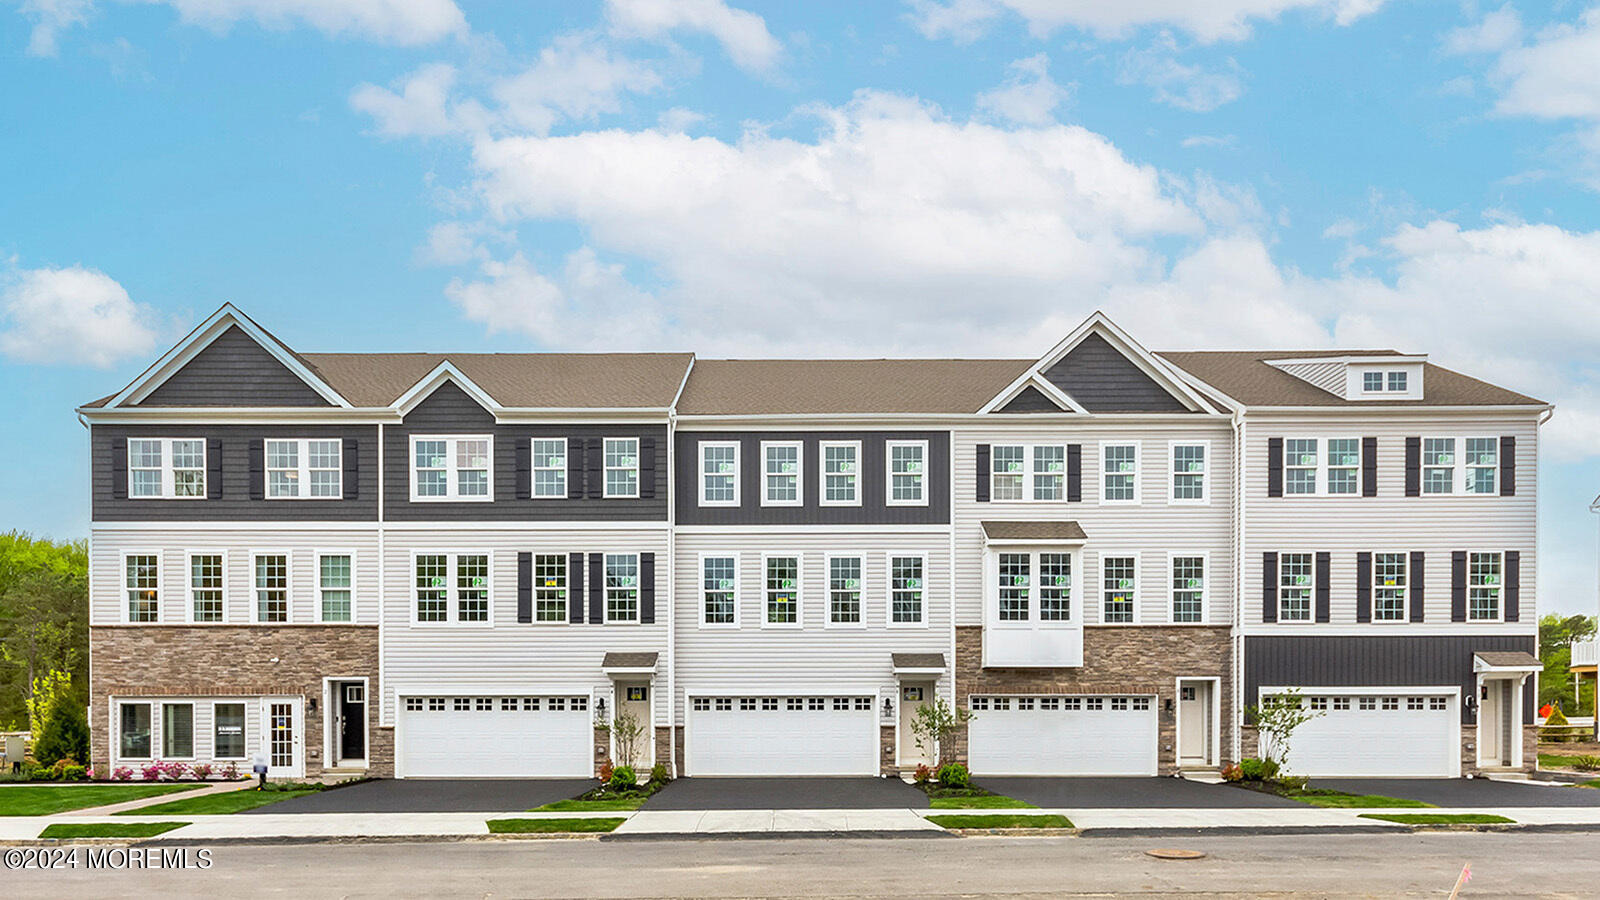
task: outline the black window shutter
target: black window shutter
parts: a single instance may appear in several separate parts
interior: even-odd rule
[[[580,551],[569,554],[568,565],[568,601],[569,623],[581,625],[584,621],[584,556]]]
[[[1082,502],[1082,449],[1080,444],[1069,444],[1066,449],[1067,481],[1066,498],[1068,502]]]
[[[652,437],[644,437],[639,440],[639,490],[641,499],[651,499],[655,497],[656,489],[656,440]]]
[[[222,440],[213,438],[206,441],[206,494],[208,499],[215,500],[222,499],[223,489]]]
[[[588,588],[589,598],[589,620],[591,624],[603,624],[605,620],[604,591],[603,553],[590,553],[589,558]]]
[[[1267,493],[1269,497],[1283,497],[1283,439],[1279,437],[1268,438],[1267,485]]]
[[[1315,553],[1315,567],[1314,571],[1315,583],[1314,595],[1315,601],[1315,621],[1319,623],[1328,623],[1331,619],[1330,586],[1331,562],[1331,554],[1325,551]]]
[[[1410,607],[1410,621],[1414,623],[1425,622],[1425,554],[1421,551],[1413,551],[1410,555],[1410,563],[1408,568]]]
[[[110,461],[112,494],[114,499],[123,500],[128,499],[128,460],[127,439],[118,437],[111,440],[110,445],[111,460]]]
[[[1405,444],[1405,497],[1418,497],[1421,493],[1421,437],[1407,437]]]
[[[1451,561],[1452,577],[1451,600],[1451,622],[1464,622],[1467,618],[1467,555],[1465,551],[1453,551]]]
[[[1277,617],[1278,552],[1263,552],[1263,573],[1262,582],[1263,592],[1262,596],[1263,606],[1262,621],[1266,623],[1276,623]]]
[[[264,500],[264,446],[261,440],[251,440],[248,445],[248,461],[249,495],[251,500]]]
[[[359,441],[354,438],[348,438],[343,440],[342,454],[343,482],[342,487],[343,499],[348,500],[359,499]]]
[[[1516,469],[1515,452],[1516,438],[1512,436],[1501,436],[1500,441],[1500,479],[1499,492],[1501,496],[1515,496]]]
[[[640,623],[645,624],[653,624],[655,620],[656,597],[655,592],[655,555],[652,551],[640,554],[639,572],[640,584]]]
[[[1506,622],[1518,622],[1520,615],[1520,550],[1507,550],[1504,554],[1505,577],[1504,582],[1504,618]]]
[[[528,500],[532,498],[532,458],[531,439],[519,439],[514,446],[515,468],[515,497],[519,500]]]
[[[604,492],[604,474],[603,470],[604,456],[604,449],[603,438],[592,438],[587,441],[586,454],[586,491],[588,499],[602,499]]]
[[[1372,621],[1372,554],[1368,552],[1358,552],[1357,557],[1356,619],[1357,623],[1367,623]]]
[[[976,448],[976,491],[975,496],[976,502],[989,502],[991,498],[990,490],[991,484],[990,474],[991,466],[991,448],[989,444],[978,444]]]
[[[531,623],[533,619],[532,552],[519,552],[517,566],[517,622],[522,623]]]
[[[584,497],[584,441],[580,438],[567,438],[567,493],[568,499],[578,500]],[[576,621],[582,621],[580,616]]]
[[[1377,497],[1377,437],[1363,437],[1361,449],[1362,461],[1362,497]]]

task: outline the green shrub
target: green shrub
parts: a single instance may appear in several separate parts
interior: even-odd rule
[[[40,760],[66,760],[70,763],[83,764],[87,762],[89,745],[89,735],[85,709],[69,696],[60,696],[51,704],[33,750],[35,757]]]
[[[936,774],[938,780],[942,786],[950,788],[964,788],[970,786],[970,773],[966,766],[960,763],[948,763],[939,767]]]
[[[651,768],[650,782],[658,784],[663,784],[671,780],[666,764],[657,763]]]
[[[1582,771],[1595,771],[1600,770],[1600,756],[1590,755],[1579,755],[1568,758],[1568,762],[1572,768]]]
[[[1270,759],[1246,758],[1239,762],[1240,775],[1242,780],[1253,781],[1271,781],[1277,777],[1280,767],[1277,761]]]
[[[69,765],[63,768],[60,779],[64,781],[80,781],[86,779],[87,766]]]
[[[617,791],[631,790],[637,787],[637,774],[631,766],[621,766],[615,768],[608,783],[611,789]]]
[[[932,776],[932,770],[925,764],[918,764],[914,773],[914,779],[917,784],[924,785],[928,783]]]

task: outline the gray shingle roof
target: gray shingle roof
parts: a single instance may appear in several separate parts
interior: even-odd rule
[[[624,668],[629,669],[639,669],[655,667],[659,654],[655,652],[607,652],[604,656],[602,662],[602,669]]]
[[[921,669],[944,668],[945,662],[943,653],[891,653],[892,668],[899,669]]]
[[[1544,402],[1430,363],[1424,363],[1424,400],[1344,400],[1270,364],[1268,360],[1349,356],[1388,356],[1401,354],[1393,350],[1306,350],[1301,351],[1166,351],[1155,354],[1247,406],[1376,406],[1405,407],[1503,405],[1544,406]]]
[[[519,408],[666,408],[672,404],[693,356],[687,353],[607,353],[585,354],[549,353],[301,353],[308,366],[357,407],[383,407],[391,404],[446,359],[503,406]]]
[[[680,401],[679,412],[685,415],[975,413],[1032,364],[1034,360],[998,359],[699,360]]]
[[[993,540],[1035,540],[1082,541],[1086,539],[1086,534],[1077,521],[1068,520],[1058,521],[982,521],[981,525],[987,537]]]

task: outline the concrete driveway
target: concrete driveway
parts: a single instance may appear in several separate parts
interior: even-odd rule
[[[895,778],[851,777],[752,778],[701,776],[677,779],[647,801],[643,808],[648,810],[839,809],[925,808],[930,804],[923,792]]]
[[[1210,784],[1174,778],[1146,777],[1010,777],[974,777],[974,783],[988,790],[1047,808],[1105,809],[1112,808],[1174,809],[1183,808],[1272,808],[1303,807],[1297,801],[1256,791],[1218,784]]]
[[[387,779],[361,783],[302,796],[246,811],[240,814],[458,812],[502,812],[527,810],[553,801],[575,797],[599,784],[591,779]]]
[[[1314,778],[1309,785],[1313,788],[1326,788],[1361,794],[1372,794],[1417,800],[1448,808],[1497,807],[1600,807],[1600,790],[1542,783],[1524,783],[1462,778],[1415,779],[1345,778]]]

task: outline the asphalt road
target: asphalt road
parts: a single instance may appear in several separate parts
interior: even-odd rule
[[[218,845],[209,870],[79,871],[7,871],[4,882],[11,897],[216,896],[231,897],[405,897],[424,896],[632,898],[764,897],[939,898],[1206,894],[1211,897],[1443,897],[1467,861],[1475,874],[1463,897],[1592,897],[1600,880],[1594,833],[1437,833],[1419,834],[1174,838],[971,837],[967,838],[649,841],[556,840],[403,844]],[[1210,855],[1198,861],[1162,861],[1144,855],[1145,849],[1172,846],[1200,849]]]

